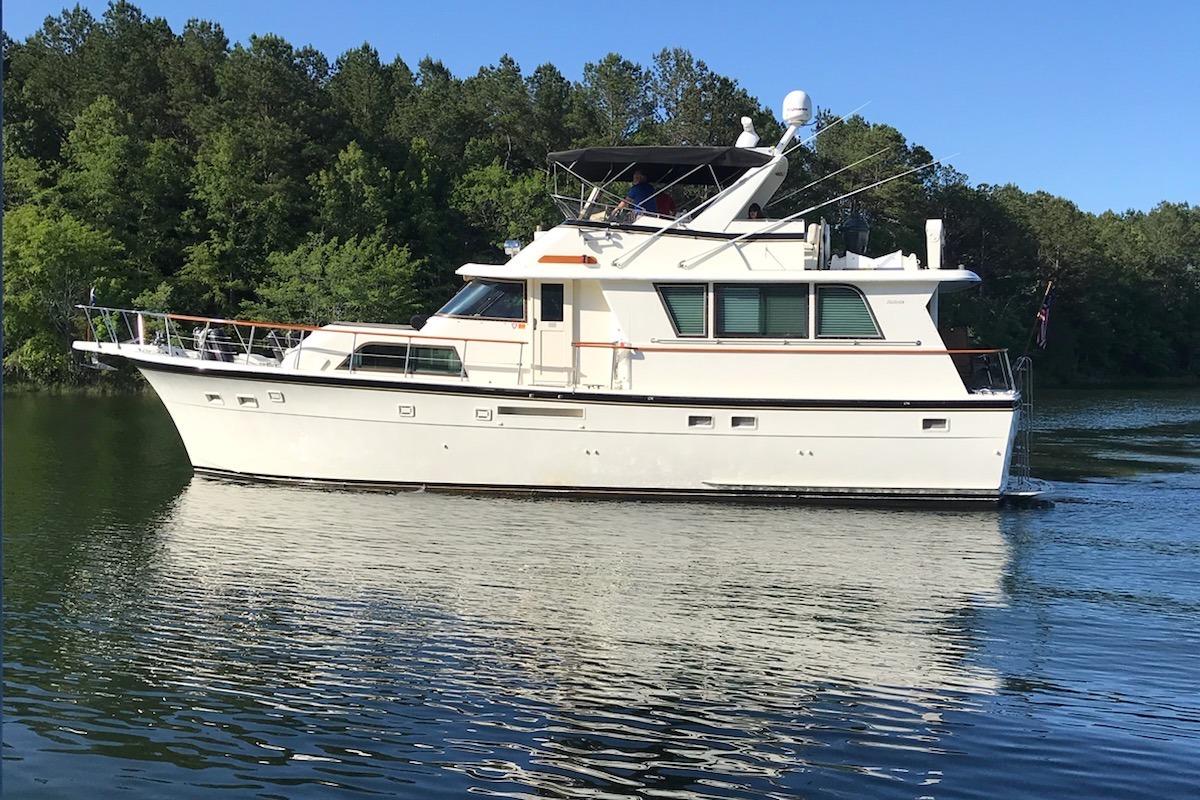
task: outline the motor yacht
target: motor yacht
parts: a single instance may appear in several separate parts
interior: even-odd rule
[[[980,283],[976,273],[942,263],[942,221],[927,221],[925,260],[902,252],[871,258],[848,230],[846,252],[832,252],[830,226],[813,209],[772,220],[763,215],[788,174],[788,152],[812,114],[807,95],[794,91],[785,102],[786,133],[776,146],[760,147],[750,128],[733,146],[594,147],[549,154],[553,199],[565,216],[562,224],[509,246],[507,263],[462,265],[463,288],[436,313],[411,325],[343,322],[314,326],[83,306],[91,336],[73,345],[94,359],[124,358],[139,370],[166,405],[196,472],[236,478],[454,490],[807,500],[995,502],[1006,495],[1031,495],[1020,428],[1029,406],[1005,351],[993,349],[948,349],[938,329],[939,298]],[[690,208],[666,199],[672,194],[697,198]],[[626,195],[620,189],[632,181],[646,188]]]

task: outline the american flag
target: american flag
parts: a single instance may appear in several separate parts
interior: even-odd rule
[[[1048,332],[1048,327],[1051,307],[1054,299],[1053,281],[1049,281],[1047,286],[1042,303],[1037,313],[1036,318],[1037,331],[1036,332],[1036,342],[1039,349],[1045,349],[1047,344]]]

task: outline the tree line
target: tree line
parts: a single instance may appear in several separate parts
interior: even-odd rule
[[[399,323],[438,307],[456,289],[455,269],[465,261],[501,261],[501,243],[560,221],[547,192],[546,153],[573,147],[624,144],[731,144],[749,115],[766,143],[782,134],[772,109],[683,49],[663,49],[645,66],[614,53],[586,65],[576,82],[548,63],[527,73],[509,56],[463,79],[429,56],[412,68],[400,58],[387,62],[367,43],[330,61],[320,52],[267,34],[232,44],[215,21],[191,20],[179,32],[127,2],[115,2],[98,18],[78,6],[51,17],[23,42],[4,36],[4,372],[8,379],[46,385],[87,380],[70,355],[69,342],[83,333],[75,306],[94,292],[103,305],[323,324],[334,319]],[[1023,350],[1046,280],[1057,285],[1050,346],[1039,358],[1059,380],[1078,382],[1200,377],[1200,209],[1166,202],[1149,212],[1086,214],[1065,198],[1004,186],[974,185],[953,168],[939,165],[859,196],[857,209],[871,222],[871,255],[902,249],[924,255],[924,219],[947,220],[947,261],[979,272],[984,287],[949,297],[942,307],[944,323],[969,327],[977,342]],[[930,160],[929,152],[892,127],[855,116],[796,151],[782,195],[882,149],[884,153],[769,208],[778,217]],[[850,212],[843,202],[817,211],[835,225]],[[836,121],[824,111],[817,125]]]

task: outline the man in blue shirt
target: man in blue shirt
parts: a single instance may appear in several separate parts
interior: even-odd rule
[[[639,169],[635,169],[632,177],[633,183],[626,197],[617,207],[618,211],[632,205],[637,211],[652,213],[657,213],[656,199],[652,196],[656,193],[653,185],[649,183],[644,173]]]

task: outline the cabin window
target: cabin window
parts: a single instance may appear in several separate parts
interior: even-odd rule
[[[817,289],[817,337],[850,339],[871,338],[883,338],[863,295],[859,290],[850,286],[822,286]]]
[[[564,284],[555,284],[543,283],[540,289],[540,320],[546,322],[562,322],[564,318]]]
[[[684,337],[703,337],[707,335],[707,290],[705,284],[685,284],[681,285],[655,285],[677,336]]]
[[[363,345],[339,365],[339,369],[383,372],[454,375],[463,374],[462,365],[454,347],[422,345],[413,345],[409,347],[407,343],[384,344],[373,343]]]
[[[722,337],[743,336],[747,337],[808,338],[808,284],[736,285],[715,286],[716,334]]]
[[[407,372],[412,373],[459,375],[463,373],[462,364],[454,347],[439,346],[413,345],[409,358]]]
[[[471,317],[484,319],[525,320],[525,282],[484,280],[473,280],[439,310],[438,314],[459,317]]]

